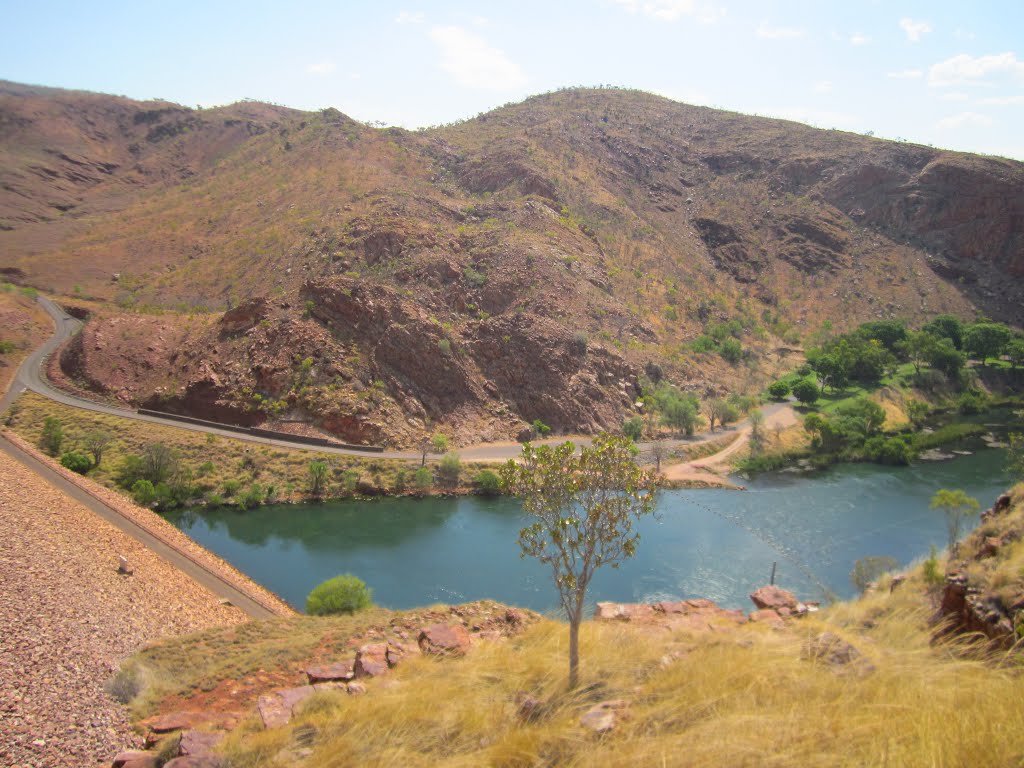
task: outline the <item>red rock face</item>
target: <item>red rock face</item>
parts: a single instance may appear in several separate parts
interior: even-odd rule
[[[457,656],[465,654],[473,642],[464,626],[456,624],[435,624],[423,629],[419,636],[419,647],[423,653],[438,656]]]

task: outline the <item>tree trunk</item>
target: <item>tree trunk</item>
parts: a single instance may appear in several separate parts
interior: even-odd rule
[[[580,624],[581,623],[579,615],[569,616],[569,689],[574,690],[578,684],[579,652],[579,644],[578,640]]]

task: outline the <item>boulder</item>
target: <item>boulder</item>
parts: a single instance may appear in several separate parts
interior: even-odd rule
[[[119,753],[112,762],[112,768],[156,768],[157,764],[157,755],[154,753],[149,753],[137,750],[129,750]]]
[[[348,659],[350,660],[323,665],[317,665],[309,667],[305,670],[309,683],[312,685],[319,683],[338,681],[348,681],[354,678],[355,674],[355,659]]]
[[[265,728],[275,728],[284,726],[290,721],[295,706],[313,694],[316,690],[311,686],[307,685],[294,688],[280,690],[259,697],[258,708]]]
[[[181,755],[197,757],[211,755],[215,749],[224,738],[224,734],[213,732],[205,732],[193,730],[182,731],[179,747]]]
[[[749,615],[749,621],[759,623],[765,623],[775,629],[781,629],[786,625],[781,616],[776,611],[769,609],[761,609],[753,612]]]
[[[802,649],[801,658],[812,661],[823,662],[837,671],[851,669],[864,673],[873,671],[873,665],[863,657],[857,648],[831,632],[824,632],[806,643]]]
[[[204,756],[182,756],[173,759],[164,764],[164,768],[223,768],[226,764],[222,758],[212,755],[206,755]]]
[[[442,656],[455,656],[464,655],[471,645],[472,641],[468,632],[461,624],[435,624],[421,630],[418,641],[420,650],[426,654]]]
[[[796,612],[801,604],[794,594],[777,586],[772,585],[762,587],[751,594],[750,598],[758,609],[772,609],[777,611],[781,608],[785,608],[792,612]]]
[[[646,604],[640,604],[600,602],[596,604],[594,618],[600,620],[619,620],[628,621],[652,617],[655,610],[653,606]]]
[[[347,693],[351,695],[361,695],[367,692],[366,686],[364,684],[357,682],[349,682],[346,686]]]
[[[149,730],[156,734],[163,734],[175,731],[191,729],[210,721],[210,717],[207,713],[196,711],[175,711],[157,717],[147,722]]]
[[[419,646],[409,643],[404,643],[390,642],[387,646],[386,658],[389,666],[393,668],[406,658],[412,655],[419,655],[421,652]]]
[[[580,724],[595,733],[602,734],[612,731],[616,726],[619,719],[623,717],[628,706],[628,701],[621,699],[616,699],[599,703],[586,712],[580,719]]]
[[[355,658],[354,677],[376,677],[388,673],[389,667],[387,655],[388,643],[372,643],[361,646]]]

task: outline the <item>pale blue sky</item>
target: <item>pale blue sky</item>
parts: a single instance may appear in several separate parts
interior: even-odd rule
[[[0,79],[211,106],[251,97],[307,110],[332,106],[358,119],[415,127],[460,119],[539,92],[572,85],[612,84],[645,89],[687,102],[773,116],[944,147],[1024,158],[1024,0],[941,2],[884,2],[880,0],[520,0],[516,3],[395,1],[195,2],[0,0]]]

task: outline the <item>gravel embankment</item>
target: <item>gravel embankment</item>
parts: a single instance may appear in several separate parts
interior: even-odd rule
[[[243,611],[220,603],[218,598],[141,545],[53,487],[8,456],[0,452],[0,766],[41,767],[107,765],[116,752],[136,742],[125,709],[110,699],[103,688],[124,659],[144,644],[163,637],[247,621]],[[118,555],[125,555],[134,571],[129,577],[117,573]]]

